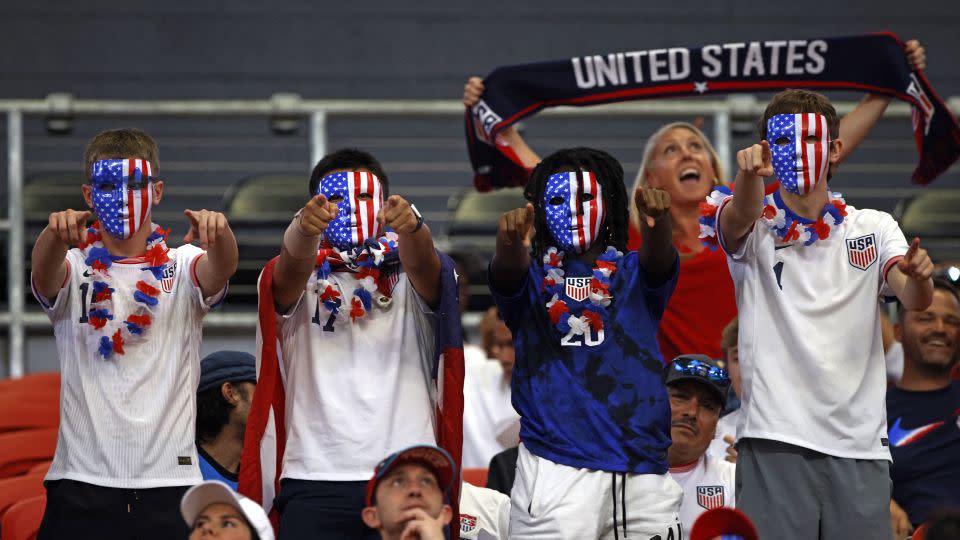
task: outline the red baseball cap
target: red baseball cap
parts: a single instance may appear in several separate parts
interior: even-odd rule
[[[430,445],[417,445],[393,453],[378,464],[373,475],[367,484],[366,505],[372,506],[377,485],[383,477],[398,466],[409,463],[415,463],[423,466],[429,470],[436,476],[439,487],[444,494],[448,493],[456,474],[456,467],[452,458],[446,451],[438,447]]]
[[[720,507],[704,512],[695,522],[691,531],[690,540],[713,540],[717,538],[724,540],[759,540],[755,527],[746,515],[738,510],[726,507]]]

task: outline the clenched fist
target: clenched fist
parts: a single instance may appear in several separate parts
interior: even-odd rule
[[[505,213],[500,217],[498,235],[505,241],[506,245],[519,245],[528,243],[534,226],[535,211],[533,204],[527,203],[526,207],[509,211]]]
[[[377,218],[381,225],[391,228],[398,234],[408,234],[413,232],[417,229],[418,223],[418,219],[413,209],[411,204],[399,195],[391,195],[385,202],[379,213]]]
[[[226,217],[221,213],[204,209],[198,211],[186,209],[184,213],[190,224],[190,229],[183,238],[183,243],[190,243],[198,239],[201,247],[206,250],[214,247],[219,239],[224,235],[228,228]]]
[[[647,186],[639,186],[635,192],[635,204],[641,216],[645,220],[648,227],[653,228],[655,225],[663,216],[668,214],[671,204],[671,198],[668,192],[663,190]]]
[[[738,152],[737,157],[738,168],[745,178],[750,177],[769,177],[774,175],[772,163],[772,157],[769,144],[765,139],[759,144],[755,144]]]

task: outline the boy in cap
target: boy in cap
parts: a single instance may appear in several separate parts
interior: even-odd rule
[[[157,177],[158,151],[155,141],[138,128],[103,131],[90,141],[84,154],[86,183],[80,187],[89,210],[52,212],[33,249],[31,281],[34,295],[54,325],[61,370],[61,416],[56,453],[46,478],[47,502],[38,538],[66,538],[82,531],[87,538],[118,538],[117,523],[127,523],[129,537],[166,539],[183,537],[186,531],[177,515],[178,502],[187,487],[201,481],[194,442],[195,390],[199,376],[199,352],[204,314],[223,300],[228,280],[237,267],[237,243],[223,214],[217,212],[184,210],[191,227],[179,248],[168,248],[166,241],[169,230],[151,222],[152,210],[162,200],[164,182]],[[98,219],[86,227],[92,209]],[[188,243],[199,239],[199,248]]]
[[[260,505],[238,493],[222,482],[214,480],[208,480],[189,489],[181,500],[180,508],[183,519],[191,530],[189,540],[200,540],[208,538],[221,538],[225,540],[274,540],[274,533],[268,518]]]
[[[197,393],[196,438],[200,469],[204,480],[219,480],[237,490],[238,473],[247,419],[256,384],[256,362],[254,356],[245,352],[224,350],[215,352],[205,357],[201,362],[201,375]]]

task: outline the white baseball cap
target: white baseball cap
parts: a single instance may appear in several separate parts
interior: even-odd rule
[[[252,500],[234,491],[225,483],[215,480],[210,480],[194,486],[188,490],[182,498],[180,507],[182,516],[189,527],[192,527],[202,511],[212,504],[220,503],[229,505],[239,510],[250,524],[261,540],[275,540],[274,534],[271,523],[262,507]]]

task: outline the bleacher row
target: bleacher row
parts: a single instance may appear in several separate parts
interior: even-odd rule
[[[153,219],[172,230],[173,246],[186,231],[183,208],[206,208],[224,211],[237,233],[241,254],[238,274],[231,280],[231,296],[223,309],[249,311],[255,304],[255,282],[262,265],[277,253],[282,232],[291,215],[304,204],[310,164],[304,125],[297,136],[271,135],[263,118],[85,118],[76,120],[73,135],[55,137],[46,132],[41,118],[28,117],[24,127],[26,254],[51,211],[84,205],[79,193],[83,147],[92,135],[108,127],[135,125],[150,131],[160,145],[160,177],[166,180],[165,196]],[[489,256],[499,213],[522,202],[517,191],[479,197],[471,189],[472,176],[462,134],[462,119],[455,117],[336,117],[327,120],[328,149],[354,145],[370,151],[383,162],[394,191],[415,203],[428,221],[441,249],[466,256],[472,279],[470,309],[481,310],[489,304],[483,273]],[[934,258],[960,258],[960,245],[953,232],[960,219],[953,211],[960,181],[957,167],[941,176],[930,189],[911,185],[908,179],[917,158],[908,118],[884,120],[844,165],[832,185],[853,205],[895,212],[902,201],[924,192],[931,193],[923,212],[916,212],[917,227],[902,223],[906,233],[923,232]],[[623,163],[627,183],[632,182],[646,137],[663,122],[656,118],[604,118],[535,117],[526,124],[526,139],[541,152],[574,145],[591,145],[608,150]],[[756,136],[741,127],[732,140],[732,151],[751,143]],[[6,171],[5,153],[0,153],[0,174]],[[704,130],[712,133],[711,118],[704,118]],[[6,198],[6,181],[0,181],[0,197]],[[6,265],[0,265],[0,282],[5,283]],[[5,303],[6,289],[0,289],[0,303]],[[0,248],[5,250],[7,236],[1,235]],[[0,145],[7,143],[0,129]]]

